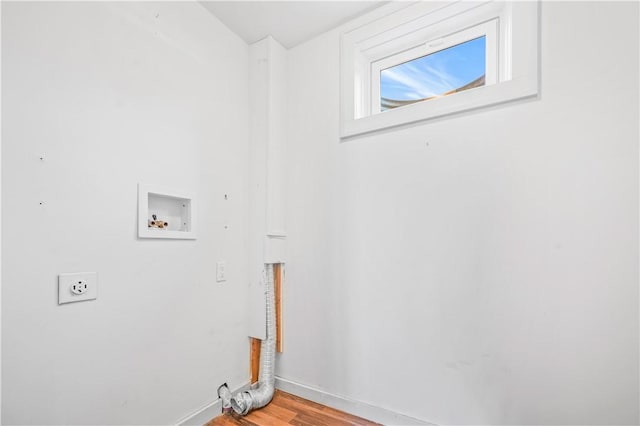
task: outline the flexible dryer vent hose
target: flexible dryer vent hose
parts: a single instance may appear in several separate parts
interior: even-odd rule
[[[269,403],[273,397],[275,386],[275,346],[276,342],[275,309],[274,274],[272,263],[266,265],[265,291],[266,305],[266,339],[261,341],[260,366],[258,385],[256,389],[240,392],[231,398],[231,405],[234,411],[241,415],[246,415],[253,409],[257,409],[263,407]]]

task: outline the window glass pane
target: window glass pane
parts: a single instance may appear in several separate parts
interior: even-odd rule
[[[485,85],[486,55],[486,36],[477,38],[407,62],[380,71],[380,83],[381,111],[443,96]]]

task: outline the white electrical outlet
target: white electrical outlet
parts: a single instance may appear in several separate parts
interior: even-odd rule
[[[71,286],[71,292],[76,295],[80,295],[86,293],[88,289],[88,284],[86,280],[78,279],[80,280],[75,281]]]
[[[227,281],[226,280],[226,272],[227,262],[225,261],[220,261],[218,262],[217,263],[216,278],[217,282]]]
[[[86,272],[82,273],[60,273],[58,281],[58,297],[59,295],[58,303],[60,304],[88,300],[92,300],[97,298],[97,273],[93,272]]]

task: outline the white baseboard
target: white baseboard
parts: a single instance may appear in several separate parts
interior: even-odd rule
[[[222,403],[219,397],[214,400],[214,401],[197,410],[197,411],[176,422],[176,426],[201,426],[203,425],[212,419],[222,414]],[[234,395],[238,392],[249,389],[249,384],[248,382],[235,389],[231,390]]]
[[[386,425],[401,425],[406,426],[427,425],[434,426],[434,424],[397,413],[378,407],[374,406],[342,396],[336,395],[314,388],[286,379],[276,376],[276,388],[295,395],[363,418]]]

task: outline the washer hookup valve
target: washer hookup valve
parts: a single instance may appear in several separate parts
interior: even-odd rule
[[[148,227],[151,228],[156,228],[163,229],[168,227],[168,222],[160,220],[158,220],[156,215],[154,213],[152,216],[153,219],[148,221]]]

